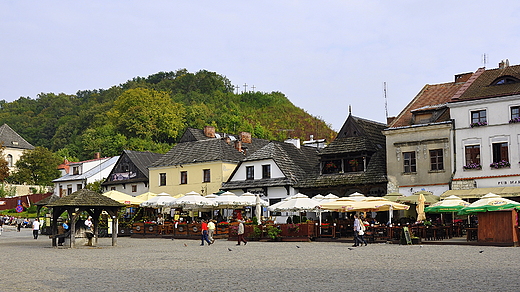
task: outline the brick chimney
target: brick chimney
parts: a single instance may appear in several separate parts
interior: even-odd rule
[[[240,139],[239,140],[243,143],[247,143],[251,144],[252,142],[251,134],[247,132],[240,132],[239,135]]]
[[[204,133],[205,137],[214,138],[215,138],[215,127],[211,126],[205,126],[204,129]]]
[[[242,142],[239,140],[235,140],[234,143],[234,147],[237,151],[242,152]]]

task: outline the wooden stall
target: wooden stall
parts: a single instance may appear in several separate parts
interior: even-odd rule
[[[518,212],[514,209],[510,210],[493,211],[478,213],[478,243],[488,243],[492,245],[497,244],[507,246],[519,246],[518,223]]]

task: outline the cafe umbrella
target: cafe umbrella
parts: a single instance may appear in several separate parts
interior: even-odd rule
[[[441,220],[443,220],[443,213],[452,213],[452,220],[456,219],[455,218],[455,213],[466,207],[471,204],[454,195],[451,195],[443,200],[433,204],[425,208],[426,213],[441,213]]]
[[[481,212],[494,211],[509,209],[516,208],[514,209],[520,210],[520,203],[502,197],[496,194],[489,193],[477,201],[462,209],[457,213],[460,215],[468,215]]]
[[[426,220],[426,216],[424,211],[425,205],[425,199],[423,193],[419,194],[418,204],[416,206],[416,210],[418,215],[417,217],[417,221],[424,221]]]

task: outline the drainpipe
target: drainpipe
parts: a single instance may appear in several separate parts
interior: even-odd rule
[[[452,123],[452,136],[453,142],[452,140],[453,148],[453,166],[452,173],[449,184],[449,188],[451,191],[452,187],[452,182],[454,177],[456,173],[456,160],[457,162],[456,155],[457,151],[456,144],[456,137],[455,124],[455,120],[453,119],[451,119]]]

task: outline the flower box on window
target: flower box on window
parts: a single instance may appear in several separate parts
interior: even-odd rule
[[[471,123],[470,126],[472,128],[476,127],[485,126],[487,125],[487,122],[474,122],[476,123]]]
[[[478,170],[482,169],[482,166],[478,163],[471,163],[471,164],[463,166],[463,169],[466,170]]]
[[[499,162],[494,162],[490,164],[490,167],[493,168],[498,169],[502,168],[506,168],[510,167],[510,163],[507,161],[503,160]]]
[[[509,123],[519,123],[520,121],[520,117],[515,117],[517,118],[511,118],[513,119],[509,120]]]

